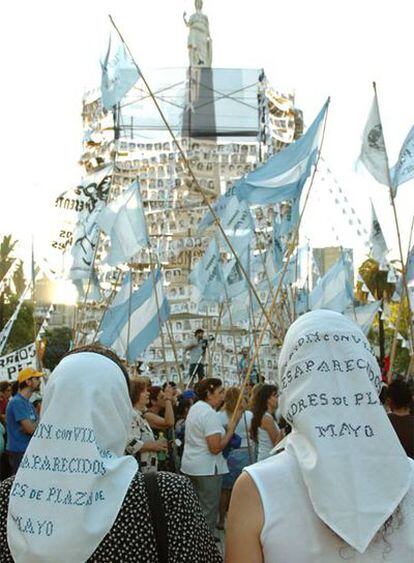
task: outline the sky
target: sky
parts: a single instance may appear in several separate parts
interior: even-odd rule
[[[350,0],[346,2],[319,0],[284,3],[273,0],[205,0],[203,10],[209,18],[213,47],[213,67],[263,68],[274,89],[295,91],[296,106],[303,110],[306,125],[310,124],[327,97],[332,96],[322,154],[347,199],[346,214],[321,182],[315,184],[304,219],[304,232],[314,246],[342,244],[354,246],[362,257],[363,246],[346,219],[352,208],[365,226],[369,229],[371,197],[374,202],[392,257],[397,257],[395,229],[386,187],[377,184],[363,168],[356,167],[361,135],[373,97],[372,80],[377,82],[381,114],[390,163],[396,161],[401,144],[414,122],[414,80],[412,76],[411,21],[407,14],[408,1],[396,0],[392,2]],[[54,198],[79,180],[81,171],[77,164],[80,155],[82,135],[81,102],[84,92],[100,84],[99,60],[106,48],[110,26],[107,15],[111,13],[143,72],[150,68],[187,66],[187,31],[182,18],[184,10],[189,16],[195,9],[191,0],[76,0],[66,3],[46,0],[18,1],[4,5],[0,25],[0,49],[3,81],[0,91],[1,114],[2,200],[0,207],[0,235],[11,233],[20,241],[18,254],[27,259],[32,235],[37,254],[46,254]],[[414,187],[411,182],[400,187],[397,206],[405,253],[407,249],[409,228],[414,212]]]

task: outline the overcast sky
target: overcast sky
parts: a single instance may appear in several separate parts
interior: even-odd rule
[[[412,22],[408,15],[409,1],[378,2],[370,0],[278,2],[274,0],[205,0],[203,11],[208,15],[213,43],[213,66],[263,68],[274,87],[281,90],[295,90],[297,106],[303,109],[306,123],[310,123],[329,94],[332,98],[323,155],[357,214],[365,224],[369,223],[369,197],[373,197],[390,247],[395,245],[395,236],[386,188],[375,183],[365,171],[355,171],[361,136],[372,98],[372,80],[377,82],[386,143],[391,163],[395,162],[401,144],[414,121],[414,87],[411,44]],[[79,179],[80,171],[76,164],[81,151],[82,128],[80,116],[83,91],[100,84],[99,58],[105,50],[109,29],[107,14],[112,14],[143,71],[152,67],[187,66],[186,29],[182,19],[183,12],[191,13],[195,10],[190,0],[95,0],[63,2],[39,0],[8,3],[2,9],[0,41],[2,62],[1,112],[2,200],[0,207],[0,234],[13,233],[27,249],[32,231],[40,253],[44,251],[49,228],[48,212],[53,208],[53,198]],[[333,196],[319,187],[311,201],[304,228],[315,244],[335,244],[339,238],[345,245],[359,244],[357,238],[345,230],[341,206],[335,204]],[[400,187],[398,207],[406,245],[408,229],[414,209],[414,187],[412,183]]]

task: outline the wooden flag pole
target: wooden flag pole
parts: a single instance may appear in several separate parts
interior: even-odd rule
[[[397,347],[398,338],[398,332],[401,319],[402,315],[403,304],[404,298],[404,289],[400,298],[395,329],[394,331],[392,344],[391,348],[390,359],[390,366],[387,374],[387,378],[388,384],[392,383],[392,369],[395,359]],[[408,264],[412,237],[414,224],[414,217],[413,217],[411,225],[407,257],[406,264]],[[414,356],[414,355],[411,351],[411,358],[408,370],[410,369],[410,365]],[[409,302],[409,295],[407,292],[407,299]]]

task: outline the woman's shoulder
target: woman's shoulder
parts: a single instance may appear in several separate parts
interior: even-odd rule
[[[8,504],[8,500],[15,476],[13,476],[3,480],[0,484],[0,509],[2,509],[4,504],[4,503]]]

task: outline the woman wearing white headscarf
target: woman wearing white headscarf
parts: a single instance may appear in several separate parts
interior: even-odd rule
[[[41,420],[14,479],[5,480],[0,487],[0,562],[33,563],[133,562],[138,561],[158,562],[156,533],[152,523],[146,486],[133,457],[123,455],[130,429],[132,412],[128,375],[117,357],[106,350],[92,347],[72,353],[63,359],[54,371],[45,389]],[[190,483],[176,475],[160,474],[155,478],[166,522],[168,550],[168,561],[221,561],[209,532]]]
[[[378,399],[381,384],[379,368],[366,339],[357,326],[343,316],[331,311],[321,310],[303,315],[292,325],[287,333],[279,360],[279,381],[281,414],[293,428],[287,439],[285,451],[247,468],[236,484],[231,502],[227,532],[226,562],[231,563],[300,563],[319,562],[334,563],[343,561],[408,563],[414,560],[414,465],[405,454]]]

